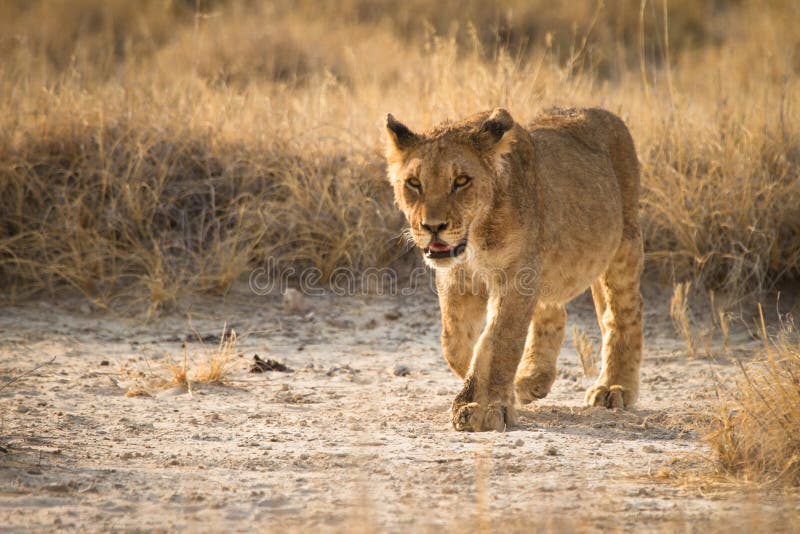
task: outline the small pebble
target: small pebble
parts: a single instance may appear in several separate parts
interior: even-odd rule
[[[303,315],[309,313],[310,307],[305,297],[305,295],[296,289],[292,288],[287,288],[283,295],[283,308],[284,312],[290,314]]]
[[[411,369],[407,366],[403,364],[398,364],[394,366],[393,373],[396,376],[407,376],[411,373]]]

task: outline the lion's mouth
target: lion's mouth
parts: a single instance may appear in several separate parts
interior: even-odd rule
[[[427,247],[423,249],[426,258],[433,259],[439,259],[456,257],[463,253],[466,249],[467,240],[465,239],[454,246],[438,241],[432,241]]]

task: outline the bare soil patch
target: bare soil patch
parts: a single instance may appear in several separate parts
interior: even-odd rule
[[[9,531],[74,530],[228,530],[341,530],[355,527],[385,531],[459,529],[546,528],[690,530],[741,523],[741,517],[757,517],[760,525],[790,531],[798,500],[713,491],[675,482],[675,473],[711,454],[692,423],[716,397],[717,383],[730,381],[738,369],[729,359],[687,358],[682,344],[675,339],[666,304],[649,307],[642,394],[637,410],[619,411],[582,407],[583,392],[591,381],[583,376],[579,357],[567,335],[560,360],[560,376],[550,397],[520,412],[520,425],[503,433],[464,434],[450,428],[447,410],[460,384],[438,353],[438,308],[434,297],[309,297],[310,313],[295,316],[284,311],[279,297],[255,297],[241,291],[222,300],[200,299],[182,311],[149,322],[81,310],[77,302],[27,304],[0,309],[0,373],[7,379],[55,357],[54,361],[0,391],[0,524]],[[191,360],[214,348],[225,323],[237,333],[236,355],[222,383],[163,389],[149,396],[126,396],[124,388],[180,359],[185,344]],[[589,298],[570,305],[570,323],[594,336],[597,330]],[[288,372],[249,373],[255,355],[289,367]],[[758,342],[736,336],[743,351]]]

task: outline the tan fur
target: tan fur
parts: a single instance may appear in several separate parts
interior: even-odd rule
[[[515,421],[515,400],[525,403],[547,396],[556,375],[556,360],[564,335],[565,303],[591,286],[603,338],[603,369],[596,383],[585,393],[586,404],[619,409],[633,404],[638,397],[642,339],[642,302],[638,286],[644,257],[638,219],[639,169],[633,141],[621,119],[601,109],[553,110],[526,127],[516,124],[506,110],[496,109],[457,122],[443,124],[424,134],[415,134],[389,115],[387,119],[387,161],[398,207],[406,214],[414,241],[424,250],[433,239],[429,228],[446,223],[437,240],[453,246],[466,239],[466,251],[458,256],[426,260],[436,271],[442,318],[442,348],[446,361],[465,384],[452,404],[451,421],[457,430],[501,430]],[[454,179],[468,175],[468,185],[454,190]]]

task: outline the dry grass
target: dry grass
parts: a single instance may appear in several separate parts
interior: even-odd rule
[[[173,388],[184,391],[191,391],[193,387],[199,384],[223,384],[231,371],[233,362],[240,354],[236,348],[238,340],[235,331],[228,330],[224,325],[219,343],[214,349],[208,351],[204,344],[203,349],[195,357],[189,354],[188,344],[184,343],[182,347],[182,356],[180,362],[169,361],[162,366],[165,373],[150,368],[150,372],[145,374],[142,378],[127,386],[126,396],[150,396],[156,391]]]
[[[585,332],[576,325],[573,325],[572,336],[573,344],[578,354],[584,375],[588,378],[597,378],[600,368],[600,361],[599,363],[600,352],[595,350],[595,345]]]
[[[204,383],[222,383],[225,377],[228,373],[232,362],[239,354],[236,349],[237,339],[235,331],[231,330],[227,332],[224,327],[219,344],[214,352],[199,363],[191,377],[191,382]]]
[[[762,314],[762,333],[765,345],[763,359],[742,367],[742,375],[720,408],[712,430],[706,438],[713,448],[719,473],[728,479],[768,485],[800,486],[800,339],[793,329],[786,329],[772,343],[768,340]]]
[[[190,389],[193,384],[204,383],[218,384],[222,382],[229,371],[232,360],[238,356],[236,349],[237,337],[234,331],[227,331],[224,326],[218,346],[212,351],[202,351],[205,353],[199,361],[189,357],[187,343],[183,344],[182,362],[180,364],[170,363],[166,365],[172,379],[161,384],[162,387],[172,387],[181,386]]]
[[[180,1],[167,3],[82,0],[75,2],[5,2],[0,9],[0,282],[9,298],[72,287],[101,307],[134,301],[154,312],[193,292],[224,293],[233,282],[273,257],[280,267],[319,268],[323,282],[337,267],[360,268],[390,265],[405,252],[399,236],[403,225],[383,176],[380,118],[389,110],[416,127],[498,105],[507,106],[523,123],[550,105],[600,105],[622,114],[633,130],[643,167],[642,216],[649,267],[665,276],[737,294],[761,290],[800,271],[800,103],[789,95],[800,93],[800,5],[778,0],[759,5],[705,1],[640,2],[633,0],[558,3],[513,1],[501,8],[485,2],[396,2],[356,0],[329,6],[313,2]]]
[[[689,302],[690,298],[691,283],[679,283],[674,286],[673,293],[670,303],[670,316],[675,327],[676,331],[686,344],[688,357],[694,357],[697,350],[695,335],[690,316]]]
[[[160,385],[163,387],[177,386],[175,387],[188,387],[189,383],[188,374],[188,352],[185,342],[182,348],[182,362],[179,364],[172,362],[165,364],[165,367],[169,372],[171,376],[171,380],[164,381]]]

